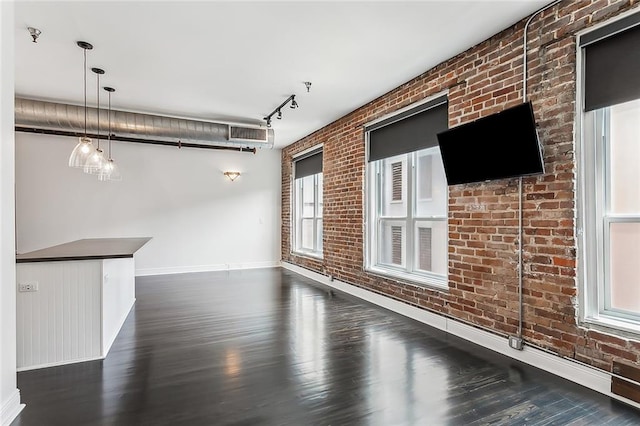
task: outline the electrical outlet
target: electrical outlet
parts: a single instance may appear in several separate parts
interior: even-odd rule
[[[33,292],[38,291],[38,282],[31,282],[27,283],[20,283],[18,287],[18,291],[21,292]]]
[[[515,336],[510,336],[509,339],[509,346],[514,349],[519,350],[523,350],[523,339],[519,337]]]

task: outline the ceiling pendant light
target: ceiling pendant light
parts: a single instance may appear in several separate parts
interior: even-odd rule
[[[93,49],[93,46],[89,43],[82,41],[78,41],[77,45],[83,49],[84,57],[84,135],[80,138],[78,143],[73,150],[69,158],[69,162],[68,163],[69,167],[79,168],[84,167],[87,159],[94,149],[91,139],[87,135],[87,101],[86,78],[86,51]]]
[[[97,78],[97,147],[89,156],[86,161],[83,169],[86,174],[99,174],[106,163],[103,152],[100,148],[100,75],[105,74],[104,70],[97,68],[92,68],[92,71],[96,74]]]
[[[104,87],[104,90],[108,92],[108,159],[98,175],[98,179],[101,181],[120,181],[122,178],[120,173],[119,168],[112,158],[111,153],[111,95],[116,89],[109,87]]]

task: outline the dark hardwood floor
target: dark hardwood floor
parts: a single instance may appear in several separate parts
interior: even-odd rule
[[[137,278],[137,302],[105,360],[18,373],[18,384],[26,407],[12,425],[360,425],[550,425],[640,425],[640,411],[532,367],[517,362],[424,325],[344,295],[334,295],[305,278],[285,270],[278,268]]]

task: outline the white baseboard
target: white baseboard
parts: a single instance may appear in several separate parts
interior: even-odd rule
[[[161,275],[186,273],[201,272],[210,272],[232,270],[267,268],[277,267],[281,266],[280,261],[264,261],[262,262],[239,263],[202,265],[158,268],[145,268],[137,269],[135,273],[136,277],[144,276]]]
[[[525,345],[524,350],[516,350],[509,347],[507,338],[434,313],[350,284],[336,280],[332,280],[326,276],[302,267],[286,262],[282,262],[282,267],[314,280],[320,283],[418,321],[509,357],[541,369],[638,408],[640,404],[615,394],[610,391],[612,377],[610,373],[534,347]]]
[[[6,400],[2,402],[0,409],[0,426],[9,426],[22,410],[25,406],[25,404],[21,404],[20,399],[20,392],[17,388]]]
[[[77,363],[90,361],[103,360],[105,357],[99,356],[97,357],[92,357],[75,359],[49,363],[28,366],[24,367],[20,367],[15,370],[18,372],[20,372],[33,370],[51,367],[53,367]]]

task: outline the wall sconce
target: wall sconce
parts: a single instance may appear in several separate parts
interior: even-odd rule
[[[231,180],[229,181],[233,181],[240,176],[241,173],[239,172],[235,172],[227,171],[223,173],[223,174]]]

